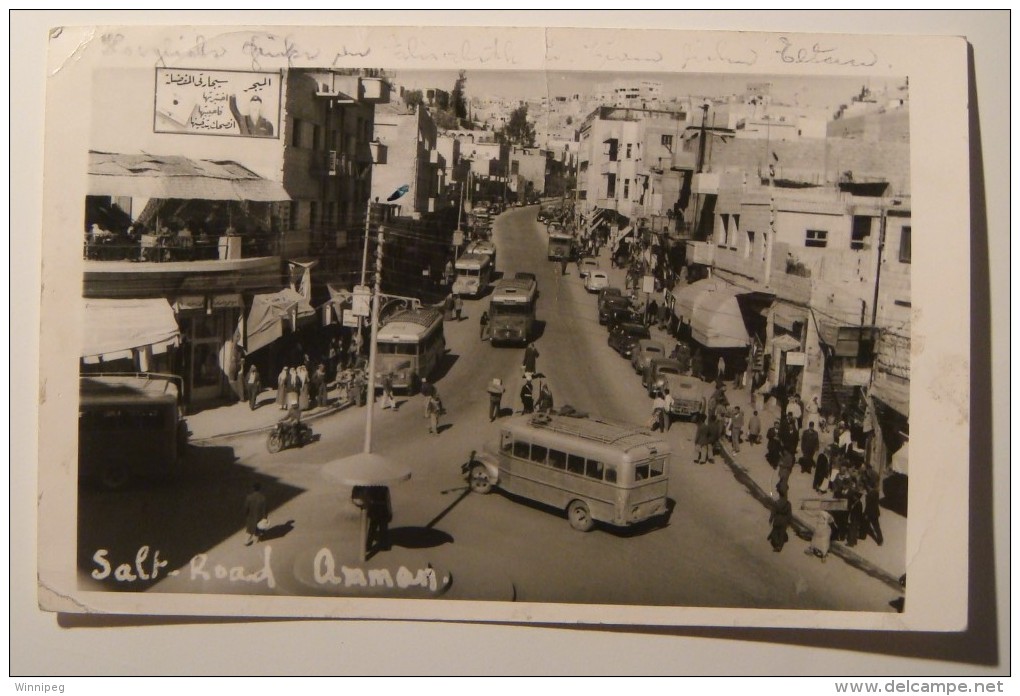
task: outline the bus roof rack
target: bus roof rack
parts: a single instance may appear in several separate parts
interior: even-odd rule
[[[652,436],[649,431],[641,427],[607,421],[587,415],[579,416],[562,414],[548,414],[543,413],[533,415],[529,422],[532,426],[596,441],[605,444],[615,444],[627,438],[637,435]],[[559,415],[559,419],[553,416]]]

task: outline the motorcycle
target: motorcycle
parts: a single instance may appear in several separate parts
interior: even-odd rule
[[[286,448],[301,447],[313,441],[314,434],[310,427],[301,423],[295,423],[284,420],[277,423],[267,436],[266,446],[268,451],[275,454]]]

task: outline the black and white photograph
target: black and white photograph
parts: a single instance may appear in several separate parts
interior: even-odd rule
[[[933,357],[934,308],[916,288],[934,282],[932,259],[967,242],[940,243],[938,186],[919,185],[918,150],[931,147],[930,127],[918,131],[917,81],[930,90],[933,76],[860,40],[805,41],[794,35],[702,35],[679,47],[663,37],[616,46],[567,31],[544,40],[546,55],[524,59],[524,45],[494,31],[441,52],[428,39],[317,28],[309,37],[266,28],[210,30],[102,27],[74,87],[85,122],[58,174],[75,186],[46,189],[61,213],[43,248],[59,247],[65,307],[76,307],[80,329],[54,328],[44,349],[61,350],[63,408],[51,414],[69,439],[60,462],[40,461],[73,510],[58,542],[40,534],[42,574],[44,607],[133,613],[173,606],[175,613],[548,620],[911,628],[961,615],[906,617],[909,570],[931,512],[916,493],[966,477],[966,466],[937,480],[929,461],[910,461],[911,434],[943,428],[917,405],[919,369],[927,402],[938,387],[943,408],[966,402],[966,344],[960,370],[944,352]],[[924,451],[966,449],[964,421]],[[920,215],[919,258],[912,263],[913,215]],[[54,80],[48,100],[72,89]],[[576,46],[584,61],[556,57]]]

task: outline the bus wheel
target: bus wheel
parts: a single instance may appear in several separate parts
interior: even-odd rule
[[[587,505],[583,502],[579,500],[574,500],[569,505],[567,509],[568,518],[571,526],[576,530],[583,532],[588,532],[593,528],[594,523]]]
[[[130,472],[127,466],[121,462],[108,462],[103,466],[100,477],[102,485],[106,488],[112,490],[123,488],[127,484],[130,479]]]
[[[472,491],[481,494],[488,494],[492,489],[492,482],[487,471],[482,464],[477,464],[471,468],[470,473],[469,484]]]

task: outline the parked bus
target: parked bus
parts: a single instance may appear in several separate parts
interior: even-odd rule
[[[493,242],[485,240],[477,240],[469,243],[465,249],[464,254],[479,254],[489,256],[491,263],[491,267],[494,273],[496,269],[496,247]]]
[[[491,283],[493,267],[490,256],[486,254],[474,253],[466,253],[456,260],[455,266],[456,278],[453,284],[452,291],[456,294],[464,296],[479,297]]]
[[[489,317],[490,337],[490,344],[505,343],[527,344],[531,339],[534,329],[537,295],[537,282],[530,278],[504,278],[497,282],[490,299]]]
[[[670,512],[668,497],[670,447],[665,438],[638,427],[589,417],[577,417],[558,414],[535,414],[510,418],[501,426],[498,441],[487,445],[482,453],[473,452],[463,469],[472,490],[479,493],[487,493],[495,486],[508,493],[539,502],[565,512],[572,527],[580,531],[589,531],[597,520],[620,528],[659,516],[665,523]]]
[[[151,373],[95,373],[80,376],[79,429],[79,481],[97,480],[107,488],[121,488],[135,478],[168,478],[176,474],[187,443],[188,430],[183,414],[182,379],[174,375]]]
[[[376,372],[377,380],[384,374],[391,373],[394,388],[406,389],[413,394],[419,390],[422,378],[430,378],[445,354],[446,348],[443,326],[443,313],[433,308],[420,307],[400,310],[389,316],[378,332]]]
[[[569,233],[561,229],[555,230],[550,229],[548,236],[548,259],[553,261],[570,260],[573,255],[573,236]]]

